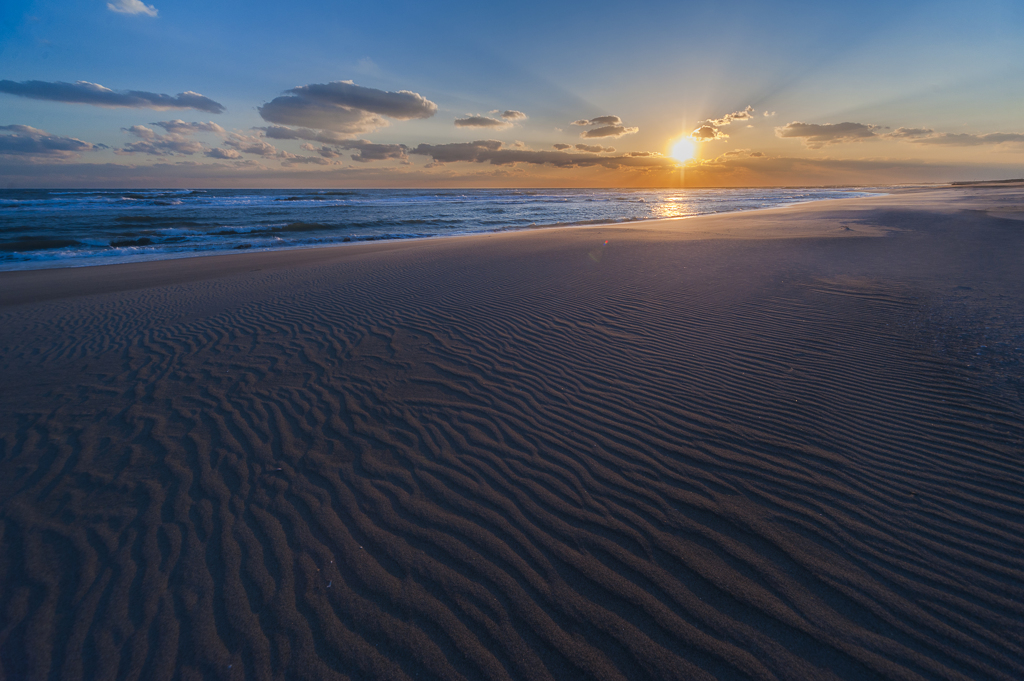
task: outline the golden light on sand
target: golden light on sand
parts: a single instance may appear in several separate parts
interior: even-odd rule
[[[691,141],[684,138],[676,142],[673,146],[670,155],[677,160],[684,163],[694,157],[696,150],[695,144]]]

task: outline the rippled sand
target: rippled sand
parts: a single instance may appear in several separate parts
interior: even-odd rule
[[[583,228],[0,275],[0,676],[4,678],[757,679],[1024,679],[1024,241],[1020,186],[933,190],[735,215],[604,228]]]

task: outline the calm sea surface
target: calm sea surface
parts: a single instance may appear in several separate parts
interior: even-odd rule
[[[432,237],[550,226],[599,224],[769,208],[798,202],[868,195],[862,188],[822,189],[556,190],[93,190],[0,190],[0,270],[81,266],[184,257],[235,251],[311,247],[361,241]]]

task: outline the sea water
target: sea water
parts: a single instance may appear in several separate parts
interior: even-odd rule
[[[863,188],[722,189],[642,190],[577,189],[327,190],[241,190],[235,189],[173,190],[0,190],[0,270],[70,267],[174,258],[229,252],[314,247],[364,241],[435,237],[553,226],[611,224],[658,218],[673,218],[776,207],[806,201],[862,196],[872,193]]]

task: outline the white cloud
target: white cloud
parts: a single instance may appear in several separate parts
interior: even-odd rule
[[[133,15],[142,14],[153,17],[158,16],[158,11],[153,5],[146,5],[139,0],[116,0],[107,4],[107,8],[114,12]]]
[[[365,133],[389,125],[385,117],[400,120],[429,118],[437,112],[437,105],[417,93],[405,90],[394,92],[359,86],[350,81],[336,81],[324,84],[311,84],[296,87],[258,108],[261,117],[271,123],[323,130],[328,130],[346,135]]]

